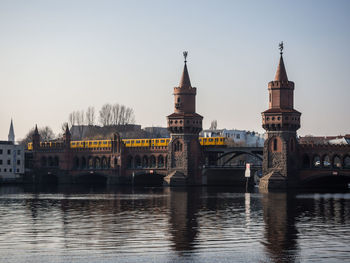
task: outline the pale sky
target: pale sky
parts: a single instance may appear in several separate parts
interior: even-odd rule
[[[349,79],[350,71],[350,1],[202,1],[151,1],[101,1],[77,1],[28,1],[0,0],[0,88],[1,92],[0,115],[0,140],[7,140],[11,117],[13,117],[16,139],[20,139],[37,123],[39,127],[49,125],[57,135],[62,123],[67,121],[70,112],[93,106],[98,110],[104,103],[118,103],[134,108],[137,123],[143,126],[166,126],[166,116],[173,112],[173,87],[178,85],[183,67],[182,51],[188,50],[188,67],[192,85],[197,87],[197,112],[204,117],[204,128],[208,128],[212,120],[217,119],[219,128],[253,130],[261,132],[261,112],[268,108],[268,98],[267,85],[274,77],[279,57],[278,43],[283,40],[285,44],[284,58],[289,80],[295,82],[295,109],[302,112],[300,135],[336,135],[350,133],[350,119],[349,115],[350,91]]]

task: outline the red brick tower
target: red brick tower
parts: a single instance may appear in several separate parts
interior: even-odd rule
[[[202,116],[196,113],[195,104],[196,88],[191,86],[191,84],[187,68],[187,52],[184,52],[185,64],[179,86],[174,88],[174,113],[167,117],[168,123],[168,129],[171,134],[171,140],[168,147],[168,183],[183,184],[201,184],[201,166],[202,154],[199,142],[199,133],[202,129]]]
[[[267,138],[264,145],[263,174],[264,178],[261,180],[260,187],[265,188],[280,188],[293,186],[296,180],[297,170],[297,135],[296,131],[300,128],[300,119],[301,113],[294,109],[294,82],[288,80],[283,58],[283,41],[280,45],[280,59],[274,81],[269,82],[268,86],[269,96],[269,109],[262,113],[262,126],[267,132]]]

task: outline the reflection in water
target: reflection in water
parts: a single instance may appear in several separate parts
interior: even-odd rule
[[[16,187],[0,187],[0,252],[1,262],[153,262],[301,262],[309,261],[326,262],[341,262],[349,259],[350,251],[348,245],[350,241],[350,194],[299,194],[271,193],[262,195],[258,193],[245,193],[231,189],[217,188],[129,188],[59,187],[55,189],[35,189]]]
[[[296,211],[295,210],[295,197],[290,194],[284,193],[271,193],[262,195],[263,216],[265,224],[265,240],[263,242],[270,257],[269,261],[276,262],[295,262],[298,253],[297,236],[298,233],[295,224]]]
[[[199,195],[198,188],[194,188],[190,191],[186,191],[186,189],[176,188],[171,189],[167,189],[170,191],[170,207],[169,205],[170,213],[169,221],[170,227],[170,232],[172,236],[171,240],[173,241],[174,245],[176,251],[186,251],[194,249],[193,242],[198,232],[198,223],[196,217],[197,212],[197,208],[200,207],[200,201]]]

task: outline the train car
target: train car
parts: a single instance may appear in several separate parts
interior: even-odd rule
[[[226,142],[225,137],[200,137],[200,144],[203,146],[219,146],[226,145]]]
[[[170,138],[157,138],[153,139],[122,139],[126,147],[162,147],[167,146],[170,142]],[[88,148],[86,149],[101,148],[111,148],[112,144],[112,140],[85,140],[83,141],[71,141],[70,147],[74,149],[81,149]],[[199,141],[202,146],[219,146],[226,145],[226,137],[199,137]],[[58,142],[41,142],[40,145],[42,147],[56,147]],[[33,150],[33,144],[31,141],[27,146],[29,150]]]

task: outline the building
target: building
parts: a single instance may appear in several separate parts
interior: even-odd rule
[[[200,135],[200,136],[205,137],[224,137],[229,139],[234,145],[244,147],[263,147],[265,139],[264,140],[265,134],[260,134],[256,132],[252,131],[240,130],[233,129],[231,130],[223,129],[219,129],[213,130],[209,129],[207,130],[203,130]]]
[[[9,182],[16,181],[21,178],[24,173],[24,162],[25,164],[24,155],[24,146],[15,144],[15,137],[12,119],[11,122],[8,138],[8,141],[0,141],[0,182]]]
[[[149,138],[169,138],[170,136],[168,129],[164,127],[146,127],[142,129],[148,133]]]

